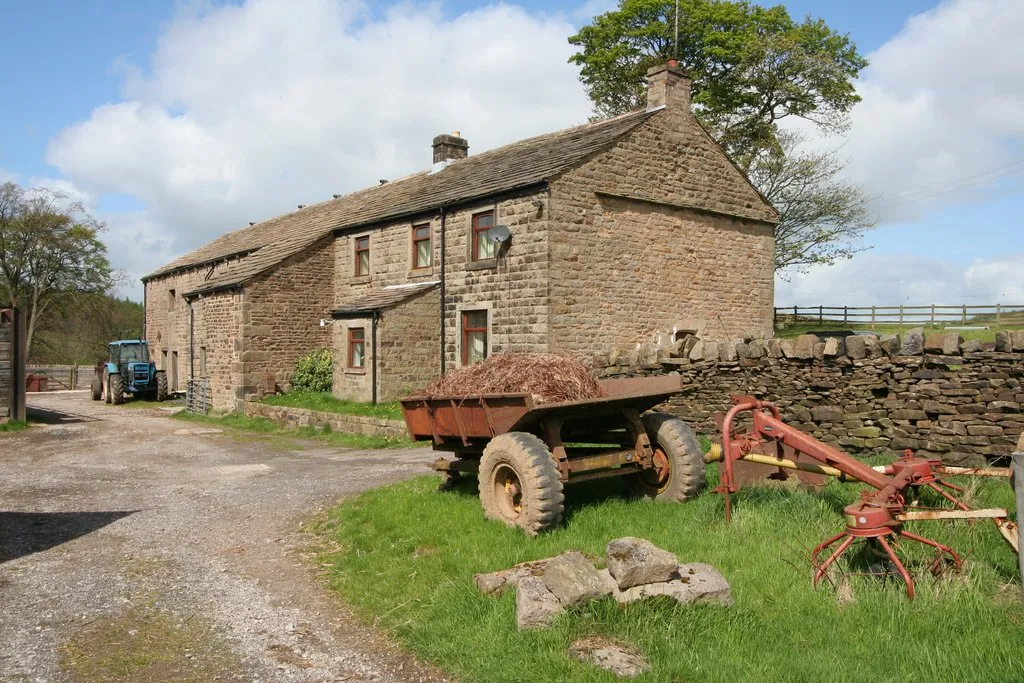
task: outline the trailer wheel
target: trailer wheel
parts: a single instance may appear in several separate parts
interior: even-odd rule
[[[627,479],[634,494],[665,502],[683,502],[696,496],[705,485],[705,465],[702,453],[692,429],[674,416],[658,413],[650,413],[643,416],[643,422],[654,449],[654,468],[646,470]]]
[[[90,385],[91,399],[94,401],[98,401],[102,399],[102,383],[99,377],[94,377],[91,381]]]
[[[110,377],[109,382],[109,396],[113,404],[118,405],[124,403],[124,378],[119,374],[115,374]]]
[[[510,432],[494,437],[483,451],[479,471],[479,493],[485,516],[502,522],[510,526],[518,526],[531,536],[561,523],[564,501],[563,488],[556,463],[544,442],[532,434],[520,432]]]

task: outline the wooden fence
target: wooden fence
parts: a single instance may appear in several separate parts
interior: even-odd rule
[[[46,366],[30,366],[26,368],[27,383],[30,391],[47,391],[70,390],[88,388],[94,373],[94,366],[64,365],[48,365]]]
[[[842,306],[774,307],[774,324],[816,324],[820,325],[840,323],[855,326],[895,325],[906,326],[959,326],[1024,325],[1024,305],[997,304],[993,305],[931,305],[915,306],[872,306],[864,307]]]

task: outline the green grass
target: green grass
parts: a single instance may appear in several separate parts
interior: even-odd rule
[[[17,432],[29,428],[29,424],[24,421],[13,420],[0,425],[0,433]]]
[[[263,399],[263,403],[270,405],[303,408],[312,410],[396,420],[402,420],[403,416],[400,404],[396,401],[376,404],[337,399],[329,393],[311,392],[295,392],[270,396]]]
[[[1000,681],[1017,678],[1024,669],[1024,616],[1014,556],[991,523],[928,522],[912,525],[917,532],[950,544],[966,556],[965,572],[935,579],[923,568],[931,554],[907,542],[919,597],[909,602],[900,583],[861,576],[850,579],[854,602],[840,601],[834,588],[811,589],[810,548],[843,528],[842,506],[855,500],[862,486],[834,482],[816,495],[791,488],[747,488],[736,495],[733,522],[724,522],[722,497],[710,493],[680,506],[617,498],[614,480],[568,488],[566,526],[533,538],[483,518],[472,479],[455,491],[436,493],[437,477],[426,477],[366,493],[339,505],[310,526],[324,539],[317,556],[330,586],[365,620],[381,627],[416,654],[466,681],[612,681],[614,677],[568,658],[565,648],[579,636],[602,635],[638,648],[652,664],[643,681],[827,680],[832,681],[951,680]],[[561,617],[551,629],[517,632],[513,590],[497,598],[479,594],[472,583],[473,573],[493,571],[574,548],[600,559],[609,540],[626,535],[642,536],[676,553],[682,562],[702,561],[716,566],[731,584],[736,603],[730,607],[649,602],[620,608],[608,597]],[[1004,482],[983,485],[977,505],[1012,507],[1012,491]]]
[[[233,431],[235,435],[246,434],[263,438],[294,438],[311,440],[339,447],[358,449],[374,449],[423,447],[422,443],[418,444],[410,439],[339,432],[334,432],[329,429],[318,429],[314,427],[302,427],[295,429],[286,429],[265,418],[247,416],[235,413],[223,415],[200,415],[182,411],[171,416],[175,419],[201,423]]]
[[[825,321],[820,324],[816,322],[793,324],[787,323],[783,326],[775,326],[775,337],[780,338],[793,338],[808,332],[845,331],[870,331],[879,334],[901,334],[916,327],[924,327],[925,334],[947,332],[944,328],[940,326],[905,324],[902,328],[898,325],[884,325],[880,324],[873,327],[866,324],[845,324],[841,322]],[[993,342],[998,331],[1013,329],[1024,329],[1024,325],[1005,325],[997,326],[993,324],[986,330],[947,330],[959,334],[967,341],[977,339],[983,342]],[[976,324],[980,325],[988,323],[971,321],[967,324]]]

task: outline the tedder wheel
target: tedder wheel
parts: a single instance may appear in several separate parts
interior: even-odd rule
[[[94,377],[92,380],[90,385],[91,399],[95,401],[98,401],[102,399],[102,383],[99,377]]]
[[[109,396],[113,404],[118,405],[124,403],[124,378],[119,374],[115,374],[110,377],[109,382]]]
[[[482,506],[486,517],[501,521],[510,526],[519,526],[530,536],[561,523],[564,501],[563,488],[556,463],[544,442],[532,434],[521,432],[510,432],[494,437],[483,451],[479,469],[479,492]]]
[[[168,396],[168,381],[165,373],[159,370],[156,374],[156,399],[158,402],[162,402],[166,400]]]
[[[691,428],[674,416],[658,413],[648,413],[642,418],[654,452],[654,467],[628,478],[629,486],[635,494],[666,502],[683,502],[696,496],[705,484],[705,465],[702,452]]]

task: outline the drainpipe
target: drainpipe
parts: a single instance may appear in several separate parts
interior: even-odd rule
[[[380,317],[380,310],[373,311],[371,326],[371,344],[373,361],[371,367],[372,399],[372,404],[377,404],[378,400],[377,373],[378,358],[377,355],[377,333],[378,321]]]
[[[194,380],[194,315],[193,302],[189,300],[189,380]]]
[[[445,206],[440,207],[440,289],[439,293],[440,303],[440,367],[442,376],[445,372],[446,368],[446,355],[445,351],[446,347],[446,311],[445,307],[446,301],[446,270],[445,266],[446,244],[445,238],[446,232],[446,215]]]

